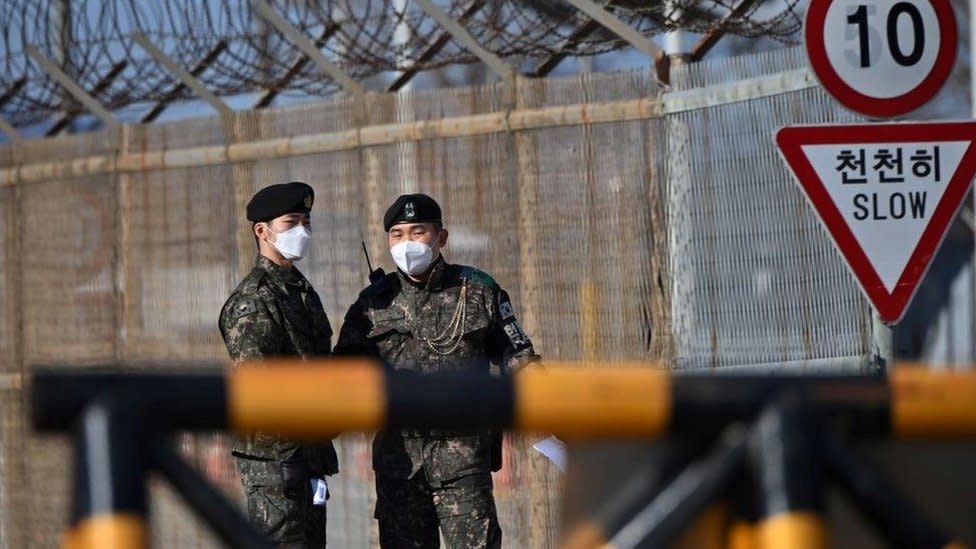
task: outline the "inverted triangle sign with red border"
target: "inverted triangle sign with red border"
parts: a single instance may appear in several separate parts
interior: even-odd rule
[[[867,296],[885,323],[896,323],[902,318],[964,198],[976,173],[976,122],[946,122],[784,127],[777,132],[776,141],[785,160]]]

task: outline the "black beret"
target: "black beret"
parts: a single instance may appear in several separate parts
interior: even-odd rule
[[[296,181],[287,183],[268,186],[258,191],[251,199],[247,206],[246,212],[248,220],[254,223],[268,221],[288,213],[310,213],[314,200],[314,192],[311,186],[305,183]]]
[[[389,207],[384,216],[384,230],[389,232],[392,226],[401,223],[441,222],[441,208],[435,200],[426,194],[418,193],[399,196],[393,204]]]

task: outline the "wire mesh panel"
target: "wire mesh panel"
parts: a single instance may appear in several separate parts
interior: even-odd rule
[[[0,187],[0,245],[3,251],[0,255],[0,320],[0,373],[20,373],[20,366],[17,362],[15,346],[18,338],[17,331],[20,325],[18,305],[20,294],[18,287],[20,277],[18,252],[17,248],[18,220],[17,210],[16,189],[12,187]]]
[[[117,345],[115,263],[117,252],[117,221],[114,176],[100,176],[83,179],[52,179],[19,187],[15,213],[16,217],[10,223],[19,233],[20,245],[16,249],[21,289],[18,303],[23,359],[26,365],[63,360],[67,356],[80,363],[94,363],[114,360]],[[33,140],[25,142],[19,153],[23,162],[41,162],[52,159],[66,160],[110,153],[117,144],[118,135],[108,132],[67,137],[61,140]]]
[[[17,251],[20,293],[16,304],[22,363],[15,370],[29,373],[35,365],[69,360],[80,365],[105,363],[115,360],[119,342],[117,326],[118,297],[115,270],[118,248],[117,206],[114,175],[79,179],[54,179],[21,186],[12,224],[19,233]],[[56,547],[67,523],[70,482],[71,449],[67,437],[31,436],[22,404],[23,393],[10,391],[2,396],[11,415],[4,417],[4,471],[16,470],[15,476],[3,479],[5,485],[14,487],[5,510],[12,519],[10,547]],[[27,163],[53,158],[70,159],[110,152],[118,136],[91,134],[54,141],[29,141],[20,152]]]
[[[19,330],[21,323],[19,304],[21,296],[20,286],[20,268],[18,238],[18,224],[20,219],[18,214],[17,191],[16,187],[0,187],[0,245],[4,251],[0,255],[0,372],[7,386],[0,390],[0,547],[25,547],[28,533],[25,510],[28,492],[24,467],[24,415],[21,403],[22,393],[12,382],[19,379],[22,366],[18,358]]]
[[[52,526],[43,531],[30,518],[32,494],[36,491],[30,489],[27,467],[30,461],[25,444],[27,432],[24,423],[23,395],[21,391],[8,389],[0,391],[0,473],[0,541],[4,548],[29,547],[31,540],[57,533],[68,517],[63,514],[52,518]],[[50,486],[48,496],[54,500],[65,500],[65,492],[58,490],[64,486],[56,484]]]
[[[533,186],[539,206],[531,221],[533,242],[519,243],[532,247],[528,258],[539,277],[535,287],[538,297],[525,304],[536,324],[533,336],[549,358],[615,360],[616,359],[663,358],[666,322],[653,323],[648,315],[662,297],[654,288],[656,239],[664,226],[655,226],[658,190],[661,185],[658,169],[652,159],[659,142],[660,120],[591,125],[564,126],[520,132],[519,151],[521,186]],[[519,107],[530,107],[634,99],[658,92],[645,73],[628,73],[609,78],[605,75],[585,75],[579,81],[565,80],[535,81],[520,89]]]
[[[12,187],[0,187],[0,246],[4,251],[0,256],[0,330],[0,374],[14,376],[20,373],[14,345],[17,339],[16,331],[19,324],[16,305],[20,293],[17,288],[18,280],[15,245],[16,189]],[[11,547],[14,540],[20,540],[17,530],[19,516],[15,516],[15,502],[11,499],[24,492],[18,484],[22,479],[16,459],[19,454],[22,431],[18,430],[21,413],[14,400],[19,400],[20,391],[8,389],[0,392],[0,458],[0,547]]]
[[[872,331],[869,309],[848,271],[778,154],[773,137],[780,126],[796,123],[840,122],[851,118],[820,90],[812,88],[751,101],[728,103],[669,116],[669,219],[671,235],[672,308],[677,368],[701,368],[866,356]],[[733,61],[731,75],[755,76],[764,71],[797,69],[798,54],[778,52]],[[681,67],[675,81],[721,85],[719,76],[729,63],[724,60]],[[696,88],[707,97],[710,88]]]
[[[25,245],[22,249],[24,300],[23,304],[24,358],[27,364],[61,361],[68,357],[77,362],[106,362],[114,359],[116,350],[116,315],[115,260],[117,241],[114,178],[98,177],[85,180],[47,181],[22,187],[21,220]]]
[[[220,336],[215,330],[217,313],[233,287],[230,272],[233,265],[233,218],[228,215],[233,200],[230,167],[223,166],[211,168],[174,169],[139,173],[124,177],[120,187],[122,251],[120,271],[124,286],[121,326],[124,331],[122,357],[129,362],[199,361],[225,359],[227,354],[219,352]]]

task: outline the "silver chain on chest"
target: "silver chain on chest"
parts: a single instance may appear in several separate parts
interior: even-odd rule
[[[466,308],[467,280],[465,279],[462,284],[456,308],[450,322],[445,328],[441,334],[430,338],[421,338],[432,351],[439,355],[448,355],[454,352],[459,346],[462,339],[463,331],[466,319]]]

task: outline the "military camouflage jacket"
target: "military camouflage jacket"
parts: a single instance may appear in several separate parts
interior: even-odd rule
[[[308,281],[296,268],[286,269],[259,255],[254,268],[238,286],[224,305],[220,314],[219,327],[231,357],[236,362],[266,358],[296,356],[304,358],[329,355],[331,348],[332,329],[319,297]],[[285,460],[300,448],[296,443],[279,439],[267,434],[259,434],[235,444],[235,453],[263,459]],[[322,474],[336,473],[337,461],[334,449],[330,443],[319,448],[303,448],[310,456],[310,467]]]
[[[440,258],[426,283],[415,283],[399,272],[389,274],[381,281],[364,290],[346,315],[335,350],[336,354],[376,356],[392,369],[413,371],[419,374],[472,371],[489,372],[494,363],[503,375],[522,365],[538,359],[531,342],[517,322],[509,296],[487,274],[471,267],[449,264]],[[378,433],[373,449],[373,465],[378,474],[400,478],[410,478],[423,468],[431,481],[443,481],[497,468],[500,460],[497,435],[475,432],[406,431]]]

